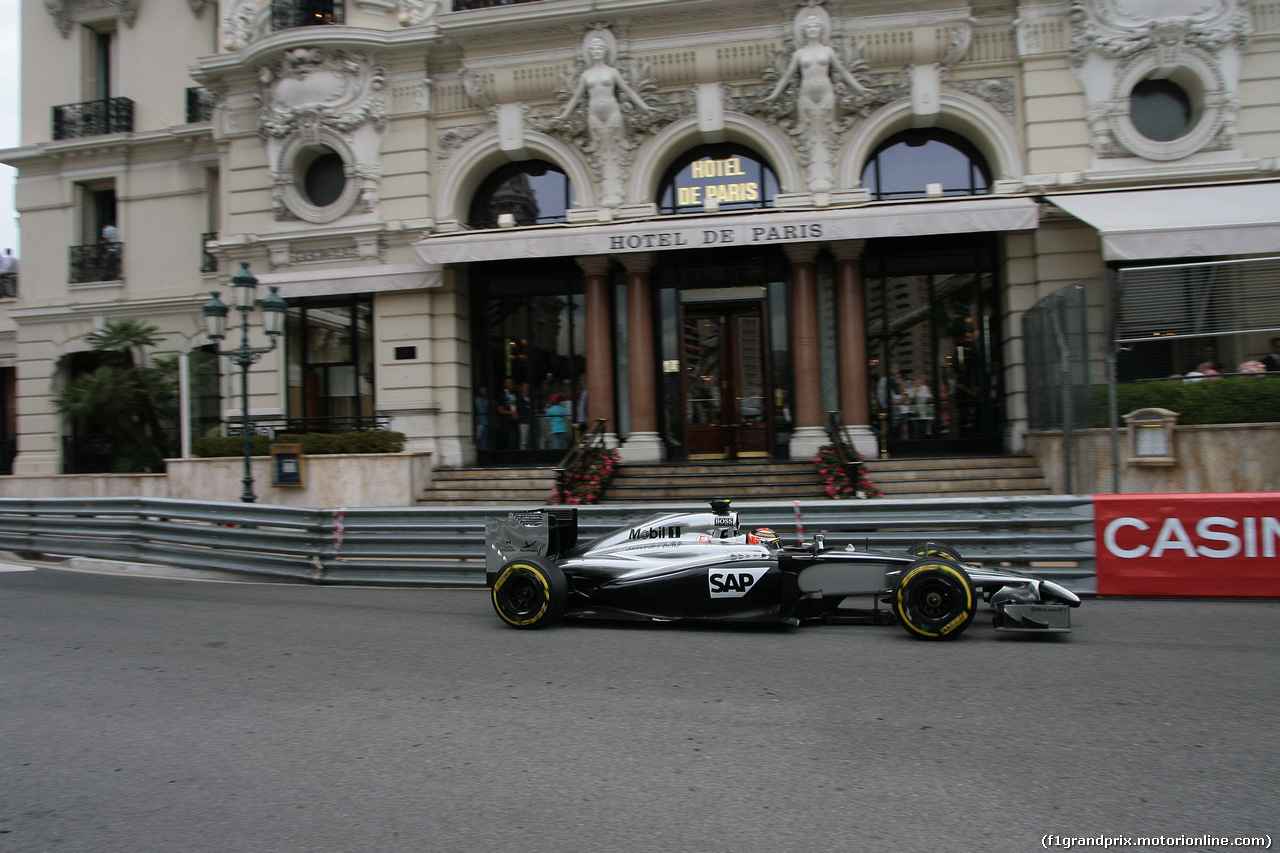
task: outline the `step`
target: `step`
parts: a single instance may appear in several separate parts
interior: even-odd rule
[[[826,498],[825,487],[815,465],[807,460],[785,461],[754,461],[628,464],[621,467],[605,495],[604,503],[641,503],[703,501],[721,497],[737,500],[813,500]],[[1029,456],[1007,457],[926,457],[865,460],[867,476],[887,498],[997,496],[1048,494],[1049,489],[1035,459]],[[483,469],[441,469],[418,502],[426,504],[514,504],[541,505],[549,501],[555,482],[555,468],[487,468]]]

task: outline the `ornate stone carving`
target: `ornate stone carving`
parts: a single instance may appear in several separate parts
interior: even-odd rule
[[[583,57],[577,61],[575,70],[559,93],[566,102],[557,114],[530,117],[529,123],[533,128],[576,143],[585,153],[599,185],[599,203],[601,207],[616,208],[624,202],[624,189],[635,150],[643,136],[689,110],[687,94],[676,95],[677,100],[664,103],[653,95],[655,87],[646,67],[636,67],[625,57],[620,58],[615,35],[606,24],[594,24],[583,39]]]
[[[1016,112],[1016,90],[1013,78],[982,78],[947,82],[947,86],[989,103],[1010,121],[1014,120]]]
[[[436,157],[438,164],[442,165],[450,159],[463,144],[479,135],[487,129],[490,125],[478,124],[445,129],[439,132],[437,139]]]
[[[276,217],[281,220],[292,215],[313,222],[329,222],[343,215],[358,204],[361,211],[372,212],[376,209],[381,139],[388,122],[384,103],[385,73],[367,54],[313,47],[291,49],[274,64],[258,68],[260,94],[259,131],[266,143],[273,167],[272,180]],[[321,208],[312,205],[295,184],[296,167],[299,156],[314,156],[317,151],[335,152],[342,160],[346,183],[338,200]]]
[[[120,18],[128,27],[132,28],[136,20],[140,0],[43,0],[46,10],[54,20],[56,26],[63,37],[68,37],[73,25],[77,20],[111,16]]]
[[[244,47],[261,35],[269,13],[269,9],[260,5],[260,0],[239,0],[231,6],[222,23],[223,49],[227,51],[235,51]]]
[[[892,99],[891,94],[857,78],[856,74],[865,74],[866,66],[858,48],[839,42],[839,49],[831,44],[831,21],[826,9],[815,1],[802,5],[795,15],[787,50],[776,55],[774,64],[763,73],[767,93],[733,98],[733,107],[739,111],[766,115],[789,133],[806,167],[808,190],[823,193],[834,188],[836,159],[843,134],[848,130],[857,115],[865,114],[874,106]]]
[[[1179,160],[1198,152],[1234,149],[1234,130],[1238,108],[1239,68],[1252,31],[1246,0],[1074,0],[1071,11],[1070,64],[1084,86],[1095,158],[1136,157],[1159,161]],[[1129,110],[1134,87],[1148,80],[1168,80],[1183,90],[1191,101],[1192,123],[1181,136],[1172,140],[1150,140],[1133,125]]]
[[[398,23],[404,27],[424,25],[433,18],[439,4],[430,0],[399,0]]]

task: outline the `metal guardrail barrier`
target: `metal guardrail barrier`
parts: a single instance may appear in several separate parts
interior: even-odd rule
[[[417,507],[323,509],[256,504],[200,502],[155,498],[0,499],[0,550],[47,555],[79,556],[324,583],[360,583],[483,587],[485,519],[531,506]],[[734,505],[744,527],[769,526],[794,543],[799,519],[808,538],[823,532],[828,547],[903,549],[920,539],[946,540],[970,562],[1028,569],[1085,594],[1096,592],[1093,510],[1090,496],[1030,496],[1026,497],[848,501],[740,502]],[[579,506],[580,543],[656,513],[690,509],[690,503]]]

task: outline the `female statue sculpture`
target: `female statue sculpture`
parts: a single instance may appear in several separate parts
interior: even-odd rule
[[[802,128],[817,122],[831,125],[835,118],[836,94],[831,75],[832,68],[839,74],[842,82],[857,94],[870,95],[871,91],[857,81],[845,66],[834,49],[825,42],[828,25],[815,11],[809,11],[800,23],[799,30],[803,42],[792,54],[788,65],[775,87],[765,100],[774,100],[784,91],[794,75],[799,71],[800,79],[796,111],[798,122]]]
[[[556,119],[563,119],[569,116],[578,105],[585,93],[587,97],[587,125],[591,139],[598,145],[607,141],[623,142],[625,136],[624,117],[618,94],[622,94],[629,102],[639,109],[648,112],[653,111],[612,64],[614,51],[598,31],[588,37],[583,49],[588,64],[580,74],[568,102]]]

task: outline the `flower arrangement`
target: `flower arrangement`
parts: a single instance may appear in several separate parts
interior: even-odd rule
[[[559,482],[554,489],[549,504],[592,504],[601,499],[606,488],[613,478],[620,464],[620,455],[614,450],[593,447],[587,451],[575,467],[564,471]]]
[[[832,499],[854,498],[863,499],[883,496],[874,483],[867,478],[865,469],[855,451],[850,451],[853,455],[853,462],[847,466],[841,462],[839,455],[833,445],[827,445],[820,448],[813,460],[824,480],[826,493]]]

